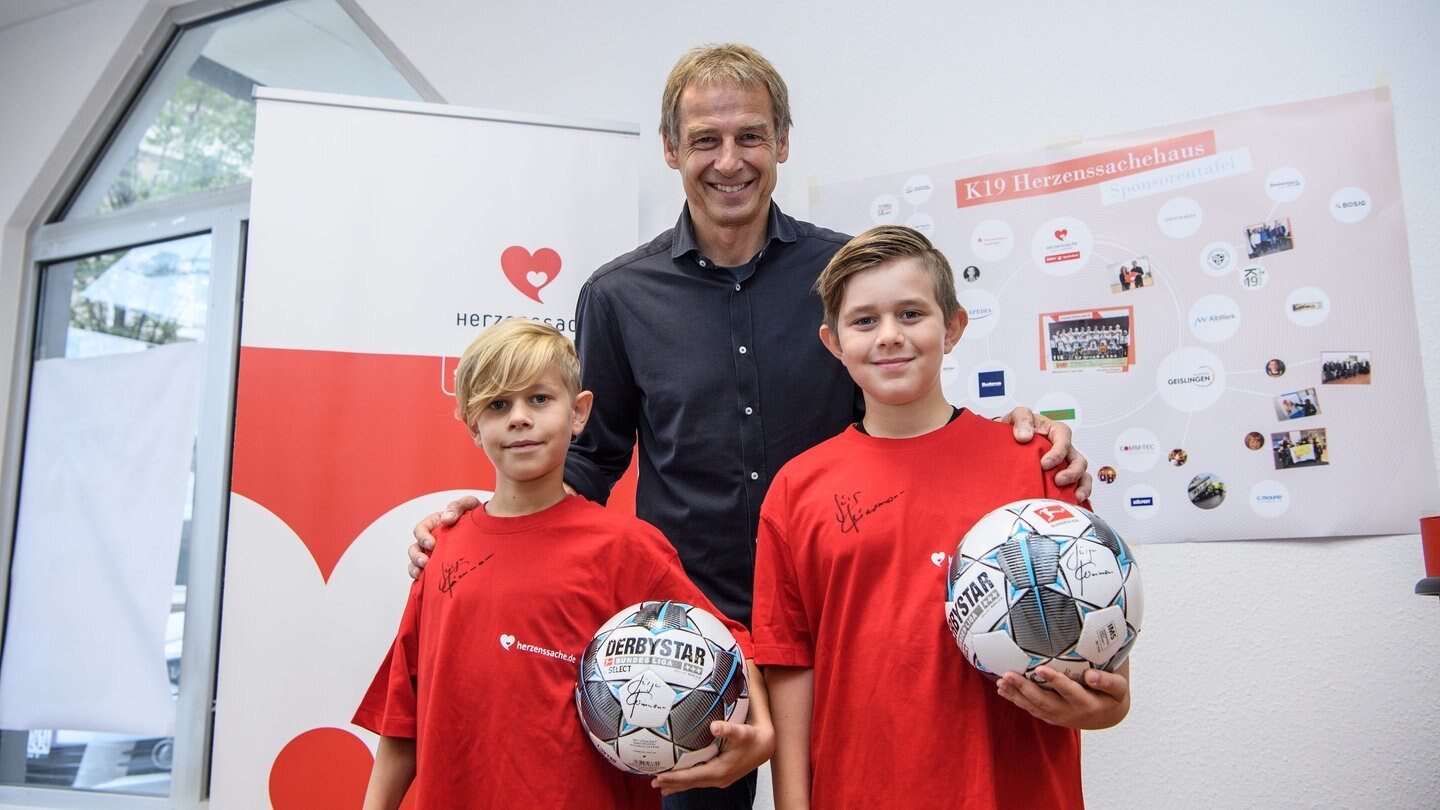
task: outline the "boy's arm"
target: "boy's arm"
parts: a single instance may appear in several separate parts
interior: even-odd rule
[[[665,795],[702,787],[726,787],[757,768],[771,757],[775,749],[775,732],[768,703],[766,683],[760,669],[748,658],[746,664],[748,678],[749,705],[745,724],[716,721],[711,723],[711,734],[727,741],[722,752],[708,761],[687,769],[660,774],[651,783]]]
[[[416,768],[416,742],[414,738],[381,736],[364,800],[363,810],[396,810],[400,805],[415,776]]]
[[[1036,717],[1050,724],[1078,729],[1102,729],[1115,726],[1125,718],[1130,707],[1130,667],[1127,659],[1115,673],[1092,670],[1085,672],[1085,686],[1047,666],[1038,667],[1035,672],[1045,679],[1053,691],[1044,688],[1015,672],[1004,673],[997,685],[998,694]]]
[[[814,689],[814,669],[809,667],[766,666],[765,670],[768,683],[772,719],[775,729],[776,742],[771,771],[776,810],[807,810],[810,806],[811,772],[810,765],[810,739]]]

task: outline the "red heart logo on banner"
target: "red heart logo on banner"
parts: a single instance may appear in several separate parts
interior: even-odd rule
[[[539,292],[559,275],[562,262],[557,252],[549,248],[541,248],[533,253],[521,246],[511,246],[504,250],[501,257],[501,265],[505,276],[516,289],[532,300],[542,303]]]
[[[1055,230],[1054,234],[1057,240],[1064,240],[1068,234],[1068,229]]]

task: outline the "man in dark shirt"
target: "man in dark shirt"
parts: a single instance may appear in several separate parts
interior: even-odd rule
[[[628,466],[638,437],[640,449],[636,512],[663,531],[677,549],[689,575],[721,611],[749,624],[754,544],[761,502],[772,477],[787,460],[856,421],[860,399],[851,378],[818,339],[822,308],[811,288],[819,272],[849,237],[785,216],[771,200],[779,164],[788,159],[789,105],[785,83],[766,59],[744,45],[694,48],[675,65],[663,93],[661,127],[666,163],[681,173],[687,201],[675,228],[597,270],[580,291],[576,331],[584,385],[596,395],[589,423],[569,453],[564,480],[575,492],[602,503]],[[1019,409],[1011,414],[1017,441],[1028,441],[1037,427],[1056,444],[1044,461],[1048,469],[1070,458],[1060,483],[1081,479],[1082,499],[1091,488],[1084,459],[1072,451],[1068,428]],[[760,764],[722,758],[657,780],[666,790],[727,785]],[[754,791],[753,774],[729,791],[695,790],[667,797],[666,808],[749,807]],[[479,504],[466,497],[416,527],[417,544],[410,548],[413,574],[424,564],[430,529]]]

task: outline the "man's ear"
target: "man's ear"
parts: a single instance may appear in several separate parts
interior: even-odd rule
[[[778,137],[776,143],[776,157],[777,163],[785,163],[788,158],[788,142],[789,131],[787,127],[785,132]]]
[[[819,336],[822,342],[829,351],[838,359],[843,360],[842,352],[837,333],[826,324],[822,324],[819,328]]]
[[[665,161],[670,168],[679,170],[681,163],[678,147],[671,140],[668,134],[662,132],[662,145]]]
[[[572,404],[572,436],[578,436],[586,425],[593,405],[593,393],[587,390],[576,395]]]

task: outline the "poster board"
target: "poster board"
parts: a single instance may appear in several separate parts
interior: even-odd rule
[[[991,417],[1023,404],[1069,424],[1098,481],[1091,503],[1127,537],[1152,542],[1411,533],[1419,510],[1437,500],[1390,100],[1384,89],[1264,108],[1049,148],[985,156],[821,187],[810,214],[817,223],[852,233],[886,222],[908,224],[927,234],[950,259],[970,325],[943,367],[945,390],[952,402]]]

